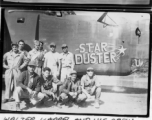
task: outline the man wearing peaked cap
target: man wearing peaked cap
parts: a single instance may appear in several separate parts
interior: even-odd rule
[[[34,42],[34,48],[29,52],[28,57],[29,61],[35,61],[37,65],[35,69],[35,72],[40,76],[41,76],[43,63],[44,56],[45,52],[41,51],[40,50],[40,41],[36,40]]]
[[[14,42],[10,44],[12,45],[10,46],[17,46],[18,48],[18,44]]]
[[[64,82],[65,78],[66,78],[70,75],[70,71],[74,69],[75,64],[74,60],[74,56],[70,51],[69,53],[67,44],[62,44],[62,49],[63,53],[61,53],[61,65],[62,63],[61,67],[62,65],[61,72],[61,81]]]
[[[82,92],[81,83],[80,79],[77,78],[77,72],[74,70],[73,69],[70,73],[70,77],[66,78],[64,83],[60,92],[61,92],[60,97],[64,102],[65,104],[65,101],[69,101],[72,105],[74,105],[78,106],[82,103],[87,99],[86,95]]]
[[[91,70],[93,71],[95,70],[91,67],[89,67],[88,66],[87,71]]]
[[[74,70],[73,69],[70,73],[70,75],[75,74],[76,74],[78,73]]]
[[[36,68],[37,65],[35,61],[30,61],[28,64],[28,66],[35,66]]]
[[[45,97],[44,94],[41,93],[41,81],[39,75],[34,72],[37,65],[35,62],[36,61],[30,61],[28,64],[27,71],[22,72],[19,77],[17,81],[17,85],[14,96],[16,104],[16,110],[18,111],[22,110],[20,108],[21,98],[25,98],[29,99],[29,100],[33,105],[37,105],[39,103],[43,102],[42,99],[43,101]]]
[[[99,102],[101,94],[101,86],[98,85],[97,81],[97,77],[94,72],[94,69],[92,67],[88,67],[87,70],[86,75],[83,75],[83,77],[81,79],[82,90],[85,94],[87,97],[88,98],[89,98],[94,95],[95,95],[95,100],[96,98],[95,103],[95,107],[98,108],[100,107]]]
[[[67,44],[62,44],[62,49],[64,47],[68,47]]]
[[[14,91],[13,87],[14,89],[16,86],[16,81],[19,75],[27,65],[29,63],[23,60],[25,60],[25,56],[23,56],[23,55],[18,49],[18,44],[16,43],[12,43],[11,46],[12,46],[12,50],[4,54],[3,59],[3,67],[6,69],[5,74],[5,89],[6,87],[5,94],[5,99],[3,100],[3,104],[4,103],[14,100],[14,99],[10,97],[13,95]]]
[[[56,52],[56,45],[53,41],[50,45],[50,51],[45,54],[44,57],[44,65],[43,66],[44,68],[47,67],[51,69],[52,74],[55,78],[59,78],[60,74],[61,67],[60,56],[58,52]]]
[[[57,47],[56,46],[56,45],[53,41],[50,45],[50,47],[53,46]]]

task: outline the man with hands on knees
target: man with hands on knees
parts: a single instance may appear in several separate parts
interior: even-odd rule
[[[77,72],[74,70],[72,70],[70,74],[70,78],[69,76],[65,81],[64,85],[62,86],[63,88],[62,87],[62,92],[60,96],[64,101],[64,98],[69,99],[66,101],[70,101],[68,102],[72,103],[72,105],[77,105],[75,106],[79,105],[77,106],[81,105],[81,103],[85,101],[87,98],[83,92],[82,93],[81,82],[77,77]]]
[[[27,68],[27,71],[22,72],[19,77],[17,83],[17,85],[14,96],[16,103],[16,110],[19,111],[21,110],[20,107],[21,98],[25,98],[29,100],[32,104],[37,106],[41,103],[42,103],[44,98],[45,98],[44,94],[43,94],[39,91],[41,90],[41,86],[40,77],[33,71],[35,71],[36,63],[34,61],[30,61]]]
[[[87,74],[85,75],[83,75],[82,79],[81,77],[81,82],[83,94],[84,92],[85,94],[87,97],[87,98],[91,98],[91,96],[95,95],[95,107],[98,108],[100,107],[99,102],[101,94],[101,89],[100,85],[98,85],[97,81],[97,77],[94,72],[94,69],[92,67],[88,67],[90,68],[87,68]]]
[[[39,79],[41,79],[41,91],[45,96],[47,99],[47,100],[51,98],[53,101],[57,100],[57,93],[58,91],[57,90],[58,86],[62,85],[62,82],[52,75],[51,69],[47,67],[46,67],[44,68],[43,69],[43,76]]]

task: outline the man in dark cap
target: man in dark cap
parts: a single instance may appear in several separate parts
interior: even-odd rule
[[[40,51],[40,41],[36,40],[34,42],[34,48],[30,51],[28,55],[28,59],[31,61],[35,61],[37,65],[35,69],[35,72],[40,76],[41,76],[43,63],[44,53],[45,52]]]
[[[101,94],[101,86],[99,86],[99,84],[97,82],[97,77],[94,72],[94,69],[92,67],[88,67],[90,68],[87,68],[87,74],[82,76],[84,77],[81,78],[82,91],[86,94],[87,98],[89,98],[93,95],[95,95],[95,100],[96,98],[95,103],[95,107],[98,108],[100,107],[99,102]]]
[[[28,70],[21,73],[17,81],[17,85],[14,96],[16,103],[16,110],[18,111],[22,110],[20,108],[21,97],[22,98],[30,99],[28,100],[34,105],[38,105],[38,103],[42,102],[42,101],[45,97],[43,96],[45,95],[40,92],[41,90],[41,84],[40,77],[34,72],[36,67],[36,65],[35,61],[30,61],[27,68]]]
[[[63,53],[61,53],[61,65],[62,63],[61,67],[62,65],[61,72],[61,81],[64,82],[67,77],[68,77],[70,73],[74,68],[75,64],[74,59],[74,57],[72,53],[68,51],[68,47],[65,43],[64,45],[63,43],[62,48]]]
[[[6,69],[5,74],[5,100],[4,98],[3,103],[4,103],[14,100],[9,98],[11,98],[11,96],[13,96],[14,89],[16,88],[16,81],[19,75],[23,69],[27,66],[28,62],[29,61],[25,61],[26,58],[25,57],[18,49],[18,44],[16,43],[12,43],[11,46],[12,46],[12,50],[4,54],[3,59],[3,67]]]
[[[45,54],[44,57],[44,63],[43,68],[47,67],[51,69],[52,74],[55,78],[59,78],[61,67],[60,56],[58,52],[56,52],[56,45],[53,41],[50,45],[50,51]]]
[[[69,101],[69,102],[73,104],[71,105],[76,105],[76,106],[81,104],[81,102],[83,102],[87,99],[86,95],[82,92],[81,83],[80,79],[77,78],[77,72],[74,70],[72,70],[69,77],[67,78],[66,78],[65,82],[60,90],[61,94],[60,93],[60,98],[63,102],[65,105],[65,102]]]

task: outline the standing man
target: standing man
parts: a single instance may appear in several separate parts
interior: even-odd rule
[[[43,41],[40,41],[40,52],[43,52],[44,54],[48,51],[46,50],[44,50],[43,45],[44,45]]]
[[[25,44],[24,40],[19,40],[18,43],[19,48],[18,46],[19,53],[20,51],[25,57],[25,61],[28,61],[28,57],[27,59],[28,55],[28,53],[25,49],[24,50]],[[23,71],[27,69],[26,66],[23,70]]]
[[[68,47],[65,43],[64,45],[63,43],[62,48],[63,53],[61,53],[61,67],[62,65],[61,72],[61,80],[63,83],[68,76],[69,78],[70,73],[74,68],[75,64],[74,59],[74,57],[72,53],[68,51]]]
[[[99,102],[101,94],[101,88],[99,84],[97,82],[97,77],[94,73],[94,69],[92,67],[88,67],[90,68],[87,68],[87,74],[82,76],[84,77],[81,78],[82,91],[86,94],[87,98],[89,98],[93,95],[95,95],[95,100],[96,98],[95,103],[95,107],[98,108],[100,107]]]
[[[35,72],[40,76],[41,76],[43,63],[44,53],[40,51],[40,42],[35,40],[34,45],[35,45],[33,49],[29,52],[28,57],[30,60],[31,61],[35,61],[37,65],[36,64]]]
[[[17,83],[17,85],[14,96],[16,104],[16,110],[19,111],[21,110],[20,107],[21,98],[25,98],[29,99],[32,104],[34,105],[38,105],[38,103],[40,104],[45,97],[43,96],[45,95],[40,92],[41,90],[41,84],[40,77],[34,72],[36,67],[36,65],[35,61],[30,61],[27,68],[27,71],[22,72],[19,77]]]
[[[26,61],[25,60],[25,56],[21,53],[23,52],[19,52],[18,48],[18,44],[16,43],[12,43],[11,46],[12,46],[12,50],[11,51],[4,54],[3,59],[3,67],[6,69],[5,74],[5,98],[3,102],[4,103],[11,101],[11,99],[10,99],[13,94],[14,90],[16,87],[16,81],[19,75],[23,69],[27,66],[28,62]]]
[[[45,54],[44,57],[44,67],[43,65],[44,68],[47,67],[51,69],[52,74],[55,78],[59,78],[61,67],[60,56],[58,52],[56,52],[56,44],[55,43],[51,43],[50,46],[50,51]]]
[[[24,49],[25,45],[25,44],[24,40],[19,40],[18,43],[18,47],[19,45],[18,49],[20,52],[24,52],[22,53],[27,57],[28,56],[28,52]]]

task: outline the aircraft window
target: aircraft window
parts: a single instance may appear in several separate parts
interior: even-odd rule
[[[25,19],[26,18],[18,18],[17,21],[17,23],[24,23]]]

